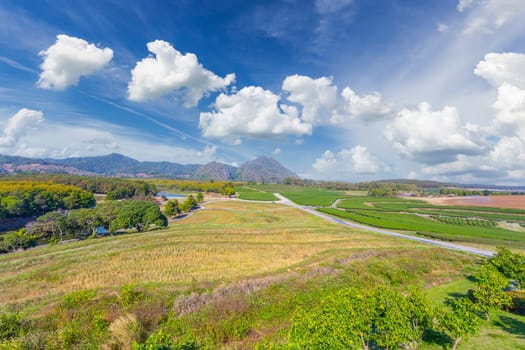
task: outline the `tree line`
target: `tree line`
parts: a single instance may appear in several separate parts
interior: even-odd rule
[[[124,201],[107,201],[92,208],[84,208],[72,210],[60,210],[49,212],[43,215],[16,232],[0,235],[0,254],[20,249],[26,249],[44,243],[57,243],[67,239],[84,239],[97,234],[97,229],[101,227],[107,229],[112,234],[122,229],[134,229],[138,232],[154,227],[167,227],[167,220],[157,204],[150,201],[138,200],[128,200]]]
[[[230,195],[235,194],[234,187],[237,183],[230,182],[224,181],[216,181],[212,180],[206,181],[182,180],[153,179],[151,180],[146,180],[148,183],[156,185],[157,187],[173,191],[188,192],[194,191],[196,192],[200,192],[219,193],[225,195]]]
[[[92,193],[72,186],[52,183],[47,183],[31,181],[0,181],[0,219],[41,215],[49,211],[60,209],[74,209],[87,207],[91,207],[95,205],[95,199]]]
[[[3,179],[10,181],[27,181],[36,182],[53,183],[74,186],[92,193],[106,194],[108,199],[123,199],[137,197],[146,197],[155,195],[157,191],[155,184],[140,180],[131,180],[116,178],[70,175],[66,174],[19,174],[15,175],[3,176]]]

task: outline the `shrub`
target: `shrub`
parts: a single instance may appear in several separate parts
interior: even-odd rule
[[[0,315],[0,339],[6,340],[20,336],[23,331],[22,317],[16,312],[8,312]]]
[[[111,335],[110,347],[118,347],[124,350],[130,350],[133,348],[133,344],[141,341],[142,335],[142,326],[138,321],[135,315],[131,314],[127,314],[120,317],[114,321],[110,324],[109,328]]]
[[[79,290],[68,294],[63,297],[62,305],[67,309],[75,309],[84,304],[88,301],[94,298],[96,294],[96,292],[92,290]]]

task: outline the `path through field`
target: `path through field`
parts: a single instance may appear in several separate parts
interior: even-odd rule
[[[374,227],[369,226],[335,218],[319,212],[311,207],[299,205],[293,202],[279,193],[274,193],[274,195],[280,199],[279,203],[286,205],[291,206],[334,223],[354,228],[371,231],[373,232],[391,236],[394,236],[415,241],[436,245],[444,248],[456,250],[478,255],[489,257],[493,256],[494,252],[489,251],[446,242],[412,236]]]

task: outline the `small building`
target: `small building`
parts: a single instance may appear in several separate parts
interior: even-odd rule
[[[96,228],[96,236],[99,237],[103,237],[109,235],[110,233],[105,227],[101,226],[100,226]]]

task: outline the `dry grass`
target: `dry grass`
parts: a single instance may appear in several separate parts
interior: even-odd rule
[[[398,249],[415,246],[419,244],[394,238],[360,232],[333,224],[295,209],[274,204],[245,203],[234,201],[221,201],[207,204],[205,209],[171,225],[168,229],[156,231],[42,247],[26,251],[0,256],[0,305],[15,302],[53,298],[78,289],[115,288],[128,283],[152,283],[184,288],[196,283],[235,282],[248,277],[262,276],[317,264],[340,255],[372,248]]]

